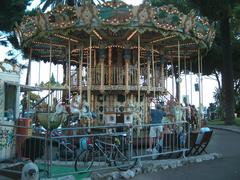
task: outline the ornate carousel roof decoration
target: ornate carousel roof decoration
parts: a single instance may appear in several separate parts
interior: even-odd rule
[[[130,23],[133,17],[132,8],[132,6],[120,1],[110,1],[98,6],[98,16],[101,22],[104,24],[119,25],[126,24]]]
[[[35,15],[24,17],[22,23],[15,28],[21,45],[26,48],[33,47],[34,59],[39,60],[49,57],[50,42],[51,40],[52,50],[56,52],[52,55],[53,61],[59,59],[64,52],[64,47],[68,46],[69,39],[73,45],[81,43],[88,45],[88,41],[89,35],[94,35],[93,46],[98,47],[98,41],[104,41],[108,42],[108,46],[119,47],[123,47],[124,42],[129,41],[136,47],[136,38],[134,34],[141,33],[141,45],[143,48],[150,43],[169,49],[169,53],[176,49],[178,40],[180,40],[181,48],[185,48],[190,50],[189,52],[196,50],[196,47],[201,47],[207,49],[211,46],[215,36],[214,26],[210,24],[206,18],[198,16],[193,10],[185,15],[172,5],[165,5],[158,7],[152,7],[148,1],[144,1],[140,6],[133,6],[117,0],[110,1],[97,5],[90,3],[92,2],[87,0],[80,6],[71,6],[61,5],[44,14],[38,10]]]
[[[178,9],[171,5],[167,6],[163,6],[158,8],[155,8],[154,15],[154,25],[159,28],[166,30],[171,30],[180,31],[181,33],[182,26],[181,28],[182,22],[182,18],[183,14],[178,11]]]

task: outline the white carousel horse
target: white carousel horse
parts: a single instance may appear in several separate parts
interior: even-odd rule
[[[137,128],[137,132],[139,135],[142,128],[143,123],[142,122],[140,115],[141,114],[140,105],[136,104],[138,103],[132,103],[132,101],[129,105],[130,108],[133,116],[133,124],[140,126],[138,127]]]
[[[92,112],[90,110],[89,104],[85,101],[83,101],[82,107],[79,111],[79,119],[83,118],[88,120],[92,120],[93,116]]]
[[[56,110],[54,114],[52,116],[50,120],[52,122],[56,122],[58,121],[60,126],[61,122],[62,123],[67,121],[68,113],[66,107],[67,106],[63,103],[61,102],[56,105]]]
[[[184,121],[186,120],[186,112],[185,108],[179,105],[175,105],[177,106],[174,106],[174,117],[177,122]]]
[[[85,101],[83,101],[81,108],[80,110],[80,104],[81,98],[79,95],[72,103],[71,101],[70,108],[70,112],[67,111],[67,106],[63,103],[58,103],[56,106],[56,111],[53,115],[51,119],[51,121],[59,121],[59,124],[67,121],[69,113],[74,115],[74,114],[78,116],[78,119],[84,119],[89,120],[89,121],[93,119],[94,114],[90,111],[90,108],[87,102]]]
[[[79,95],[73,98],[71,103],[70,105],[70,109],[72,114],[78,114],[79,118],[80,119],[84,119],[91,120],[93,115],[91,111],[90,110],[89,104],[85,100],[82,102],[82,106],[80,106],[81,102],[81,96]]]

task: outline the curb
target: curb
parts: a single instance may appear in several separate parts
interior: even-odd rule
[[[142,161],[142,163],[136,167],[133,168],[126,171],[115,171],[107,172],[103,173],[97,172],[92,173],[90,177],[83,180],[108,180],[113,179],[117,180],[122,179],[129,179],[133,178],[138,175],[150,173],[157,172],[160,170],[173,169],[183,166],[188,165],[186,164],[200,163],[204,161],[206,161],[218,159],[224,157],[220,154],[216,153],[209,153],[211,154],[207,154],[196,156],[192,156],[179,159],[174,159],[158,160]]]
[[[212,125],[208,126],[209,127],[213,129],[222,130],[231,132],[235,133],[240,134],[240,130],[227,128],[223,127],[215,126],[210,126]]]

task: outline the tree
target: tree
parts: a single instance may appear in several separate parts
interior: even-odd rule
[[[29,3],[33,0],[3,0],[1,1],[0,12],[0,44],[6,46],[8,41],[12,42],[16,40],[14,36],[13,30],[15,22],[20,22],[25,12],[27,6],[31,4]]]
[[[157,0],[151,0],[152,7],[153,6],[159,6],[171,4],[178,8],[181,12],[186,13],[190,12],[191,8],[191,6],[188,1],[189,0],[163,0],[165,1]]]
[[[192,3],[199,9],[201,13],[209,18],[214,21],[218,21],[219,22],[219,26],[221,41],[221,46],[223,54],[222,62],[222,77],[223,91],[224,113],[224,118],[225,124],[233,124],[234,122],[234,97],[233,74],[233,69],[232,50],[232,46],[231,41],[232,37],[231,30],[230,21],[234,7],[235,5],[236,7],[237,0],[191,0]]]
[[[198,9],[200,14],[207,17],[212,21],[217,22],[217,32],[216,39],[214,43],[212,48],[204,58],[203,61],[204,71],[203,73],[208,75],[211,74],[215,74],[218,80],[220,97],[224,99],[219,102],[223,102],[224,106],[224,116],[225,124],[233,124],[234,120],[234,93],[237,98],[239,94],[235,94],[239,91],[235,88],[240,87],[238,84],[240,76],[239,70],[240,70],[239,66],[240,56],[236,55],[239,49],[237,49],[239,43],[240,35],[240,0],[177,0],[166,0],[164,1],[152,0],[152,4],[158,6],[165,4],[172,4],[180,10],[186,14],[191,8]],[[222,87],[219,79],[218,72],[221,72],[222,76]],[[240,103],[237,99],[235,99],[236,104]],[[197,67],[192,71],[197,72]],[[231,44],[233,39],[236,43]]]

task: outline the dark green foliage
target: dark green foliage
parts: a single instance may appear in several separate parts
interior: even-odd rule
[[[225,12],[226,14],[229,10],[232,0],[190,0],[191,4],[195,9],[199,9],[200,13],[205,16],[206,16],[210,19],[214,21],[216,21],[220,19],[221,18],[226,15]]]
[[[191,10],[191,6],[189,6],[189,1],[187,0],[151,0],[152,7],[153,6],[160,6],[167,5],[171,4],[178,8],[178,10],[186,14]]]
[[[19,47],[16,36],[15,37],[14,31],[14,27],[15,23],[20,23],[27,7],[31,2],[33,0],[1,0],[0,11],[0,32],[3,32],[1,33],[0,34],[0,45],[7,46],[9,42],[16,48],[20,48]]]
[[[55,78],[53,72],[50,79],[50,83],[53,84],[55,84],[56,83]]]
[[[8,32],[12,31],[15,23],[17,22],[19,23],[24,14],[27,5],[30,5],[31,0],[1,0],[0,11],[0,31],[3,31]]]
[[[7,38],[8,42],[10,42],[13,46],[15,49],[20,49],[20,47],[18,42],[17,37],[16,37],[14,32],[9,33],[9,36]]]
[[[224,105],[224,119],[226,124],[232,124],[234,117],[234,93],[236,97],[236,89],[238,80],[240,75],[239,60],[239,42],[232,43],[231,40],[240,40],[240,23],[239,19],[240,15],[240,0],[174,0],[167,0],[163,1],[155,0],[151,0],[152,4],[156,6],[160,6],[166,4],[172,4],[178,8],[181,11],[185,13],[189,12],[189,9],[193,8],[198,10],[200,15],[207,16],[209,20],[214,21],[218,23],[216,40],[213,45],[211,50],[207,53],[203,60],[203,73],[208,75],[220,71],[222,74],[222,82],[223,86],[219,98],[224,98],[219,101],[220,105],[220,109],[223,110],[222,102]],[[193,67],[193,71],[197,73],[197,64],[194,60]],[[238,101],[235,97],[236,104]],[[233,88],[233,81],[235,82]]]
[[[214,97],[215,102],[214,104],[216,108],[216,113],[219,118],[219,119],[224,120],[224,112],[223,103],[223,99],[222,95],[223,95],[222,89],[219,89],[219,88],[215,90],[214,94],[213,98]]]
[[[234,103],[234,88],[234,64],[239,58],[234,59],[234,47],[231,41],[235,40],[234,39],[232,33],[234,29],[230,20],[234,20],[234,9],[236,14],[238,12],[238,8],[235,8],[239,5],[239,1],[235,0],[190,0],[196,8],[200,10],[201,14],[205,16],[214,21],[219,21],[219,30],[220,34],[219,38],[221,43],[221,48],[219,48],[219,51],[222,51],[222,59],[221,57],[222,63],[221,69],[222,75],[222,85],[223,83],[222,90],[222,96],[219,97],[224,99],[219,101],[223,104],[224,112],[223,116],[224,118],[225,124],[234,124],[234,110],[235,112]]]

